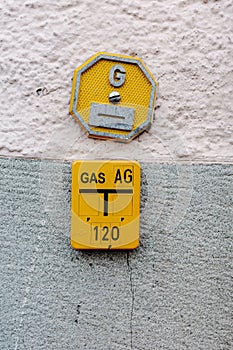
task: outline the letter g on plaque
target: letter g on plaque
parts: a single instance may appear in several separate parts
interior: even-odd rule
[[[122,55],[101,52],[96,54],[75,70],[74,74],[70,107],[70,113],[77,122],[88,132],[88,136],[94,138],[109,139],[127,142],[151,126],[156,95],[157,82],[151,73],[140,58]]]

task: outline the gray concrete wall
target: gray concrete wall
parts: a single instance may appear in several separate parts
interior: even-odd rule
[[[233,165],[189,165],[146,163],[142,164],[142,182],[141,245],[137,250],[129,252],[115,251],[100,252],[96,251],[84,252],[74,251],[69,244],[70,218],[70,163],[49,161],[9,159],[0,159],[1,243],[0,295],[1,301],[0,332],[0,348],[4,350],[15,349],[54,349],[121,350],[126,349],[145,350],[200,350],[229,350],[233,348],[231,319],[232,313],[232,219],[233,215],[232,198]]]

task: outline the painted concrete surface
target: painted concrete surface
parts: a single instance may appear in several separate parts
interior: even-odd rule
[[[0,7],[0,72],[1,76],[0,155],[7,156],[43,157],[48,150],[57,159],[74,159],[78,154],[85,157],[94,146],[98,145],[101,154],[112,153],[113,157],[118,157],[119,149],[134,160],[137,156],[139,140],[145,149],[157,159],[170,158],[171,140],[177,139],[181,142],[172,149],[177,157],[203,161],[224,162],[233,161],[232,134],[233,130],[232,117],[233,72],[232,49],[232,22],[233,4],[232,0],[172,0],[168,1],[154,0],[110,0],[106,1],[82,0],[61,0],[57,1],[39,0],[27,0],[17,1],[1,0]],[[79,126],[68,114],[72,80],[74,69],[95,53],[101,51],[140,56],[159,81],[158,97],[154,116],[155,120],[149,134],[145,133],[128,145],[118,145],[114,143],[89,140]],[[63,131],[70,126],[75,136],[63,150],[58,149],[56,142],[59,130]],[[59,132],[59,144],[63,146],[66,142],[65,133]]]
[[[233,211],[232,187],[233,165],[189,165],[142,163],[141,245],[137,250],[130,252],[80,252],[72,250],[69,244],[71,163],[51,161],[0,159],[1,250],[0,289],[1,306],[0,325],[0,348],[4,350],[15,349],[58,349],[119,350],[123,349],[148,350],[229,350],[233,348],[232,329],[232,223]]]

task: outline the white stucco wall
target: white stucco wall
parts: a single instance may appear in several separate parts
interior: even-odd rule
[[[188,0],[153,1],[149,0],[119,1],[115,0],[101,1],[86,0],[74,1],[65,0],[55,1],[40,0],[32,1],[18,1],[2,0],[0,5],[1,41],[0,70],[1,77],[0,156],[15,156],[69,159],[101,156],[116,157],[123,156],[143,160],[159,160],[186,159],[194,161],[228,162],[233,160],[232,142],[233,123],[232,118],[233,68],[232,51],[232,22],[233,6],[231,0],[214,1]],[[105,51],[139,56],[144,60],[159,82],[158,98],[156,104],[155,121],[149,133],[145,133],[128,145],[88,139],[77,123],[68,114],[72,78],[74,69],[97,51]],[[37,88],[44,88],[44,93],[37,95]]]

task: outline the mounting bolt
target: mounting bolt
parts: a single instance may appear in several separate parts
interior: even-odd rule
[[[109,102],[114,103],[114,104],[119,102],[121,98],[120,93],[116,91],[112,91],[109,95]]]

